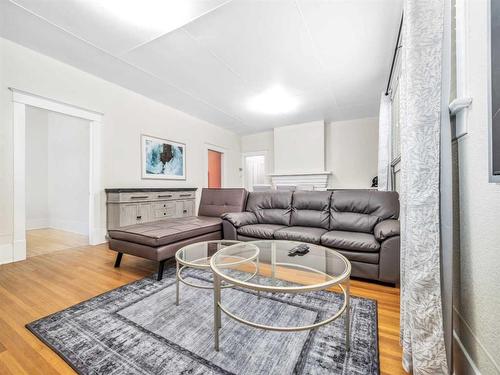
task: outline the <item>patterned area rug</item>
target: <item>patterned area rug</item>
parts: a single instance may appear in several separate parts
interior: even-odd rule
[[[220,332],[220,353],[213,350],[213,295],[211,290],[195,289],[181,284],[181,304],[175,307],[175,268],[166,270],[162,281],[157,282],[153,276],[126,285],[29,324],[27,328],[57,353],[79,374],[267,374],[335,374],[356,375],[379,374],[376,301],[361,298],[351,297],[351,350],[346,354],[343,317],[316,330],[288,333],[266,331],[249,327],[233,320],[222,313],[222,328]],[[229,310],[253,321],[278,326],[311,324],[324,319],[337,311],[344,301],[342,295],[329,292],[316,292],[304,294],[262,294],[259,300],[253,292],[232,288],[222,290],[222,301]],[[210,273],[198,270],[189,270],[184,273],[187,280],[200,284],[210,282]]]

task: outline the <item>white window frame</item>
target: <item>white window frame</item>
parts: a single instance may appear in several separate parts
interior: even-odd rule
[[[456,18],[455,28],[456,68],[456,98],[450,104],[450,113],[455,116],[455,129],[454,140],[465,136],[468,132],[468,118],[469,106],[472,101],[469,95],[468,84],[469,80],[467,67],[468,63],[468,48],[467,44],[468,26],[468,2],[465,0],[456,0],[455,18]]]
[[[493,174],[493,140],[492,129],[493,125],[492,106],[492,96],[491,77],[492,79],[491,70],[491,5],[490,0],[488,0],[487,13],[487,72],[488,94],[487,92],[488,104],[488,182],[493,183],[500,184],[500,176]]]

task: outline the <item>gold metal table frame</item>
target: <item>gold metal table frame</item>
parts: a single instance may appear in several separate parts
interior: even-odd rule
[[[345,262],[346,269],[340,276],[336,277],[327,274],[323,272],[307,266],[289,263],[280,262],[276,262],[276,241],[268,240],[270,241],[257,241],[245,242],[244,244],[248,246],[253,246],[256,250],[255,255],[240,261],[236,263],[252,263],[256,264],[256,272],[250,277],[244,280],[239,280],[221,272],[221,268],[225,268],[237,264],[233,262],[216,265],[217,256],[221,251],[230,247],[241,245],[241,242],[237,244],[226,247],[220,250],[210,258],[210,267],[213,273],[214,307],[214,349],[219,352],[219,335],[221,327],[221,311],[231,318],[241,323],[255,328],[273,331],[292,332],[315,329],[327,324],[335,320],[345,313],[345,332],[346,350],[350,351],[350,299],[349,282],[351,270],[351,264],[344,256],[337,252],[327,248],[323,248],[333,253],[340,259]],[[333,315],[322,321],[310,325],[285,327],[265,325],[246,320],[229,311],[222,303],[221,296],[222,282],[228,283],[229,285],[257,291],[260,298],[260,292],[283,293],[303,293],[324,290],[331,287],[336,286],[340,287],[344,296],[344,301],[340,309]],[[247,282],[260,273],[258,256],[259,258],[260,250],[256,243],[261,242],[269,242],[272,241],[271,248],[271,277],[275,277],[276,266],[290,266],[323,275],[330,280],[314,285],[310,285],[287,287],[270,286],[254,284]],[[295,241],[287,241],[289,242],[300,243]]]

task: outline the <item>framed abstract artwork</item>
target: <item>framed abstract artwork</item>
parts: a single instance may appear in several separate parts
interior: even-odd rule
[[[186,179],[186,146],[185,144],[146,135],[141,135],[141,142],[142,164],[142,179],[176,179],[181,180]]]

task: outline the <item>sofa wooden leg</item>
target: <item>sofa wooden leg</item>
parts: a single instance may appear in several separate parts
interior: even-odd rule
[[[158,271],[157,279],[158,281],[162,280],[164,268],[165,260],[159,262]]]
[[[121,260],[122,260],[123,253],[119,252],[118,251],[114,266],[116,268],[120,267]]]

